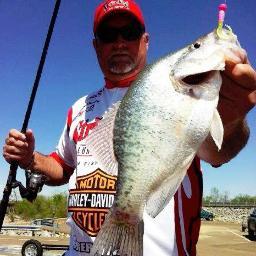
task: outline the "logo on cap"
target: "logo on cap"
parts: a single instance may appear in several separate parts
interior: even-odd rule
[[[128,1],[120,0],[113,1],[115,0],[111,1],[105,4],[104,7],[104,11],[106,12],[110,10],[117,9],[122,9],[124,8],[129,9],[129,3]]]

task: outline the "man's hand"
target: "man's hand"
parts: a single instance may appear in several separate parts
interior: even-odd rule
[[[246,115],[256,104],[256,72],[249,63],[245,50],[233,52],[226,56],[226,65],[225,70],[222,74],[223,81],[220,92],[220,97],[218,106],[218,110],[221,116],[223,123],[226,127],[244,119]]]
[[[3,147],[3,156],[8,163],[10,163],[16,160],[21,168],[26,168],[29,166],[33,159],[33,155],[35,146],[35,141],[34,136],[32,130],[26,130],[28,131],[24,134],[15,129],[11,129],[5,141],[5,145]]]
[[[211,137],[209,135],[201,146],[198,152],[198,156],[203,160],[215,166],[218,166],[228,161],[237,155],[246,144],[249,137],[249,129],[245,119],[247,114],[256,104],[256,72],[249,63],[246,53],[243,49],[238,51],[232,52],[226,56],[226,64],[225,69],[222,73],[223,82],[220,91],[220,96],[218,105],[218,109],[224,126],[224,135],[222,147],[219,152]]]

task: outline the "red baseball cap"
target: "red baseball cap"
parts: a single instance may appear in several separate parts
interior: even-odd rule
[[[97,6],[97,7],[95,11],[94,20],[94,25],[93,29],[94,33],[95,33],[99,25],[102,21],[105,18],[110,14],[116,12],[125,12],[130,14],[135,17],[142,26],[145,27],[144,19],[140,8],[136,2],[132,0],[106,0]]]

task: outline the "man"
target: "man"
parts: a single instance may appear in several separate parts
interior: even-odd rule
[[[101,166],[96,155],[92,155],[85,143],[86,138],[102,117],[103,113],[107,110],[116,102],[121,99],[132,82],[145,65],[149,40],[149,36],[145,31],[144,20],[139,6],[131,0],[121,1],[108,0],[99,5],[96,10],[94,20],[94,30],[95,38],[93,42],[99,64],[105,77],[105,84],[103,88],[78,100],[68,112],[67,121],[56,151],[47,157],[35,151],[35,139],[30,129],[24,135],[16,130],[10,131],[3,149],[3,155],[8,162],[16,160],[21,168],[41,173],[47,176],[49,185],[59,185],[69,182],[69,195],[68,208],[71,215],[67,222],[71,226],[70,248],[65,255],[89,255],[91,245],[103,222],[108,209],[112,205],[116,186],[116,177],[108,174],[108,170]],[[210,138],[203,144],[189,169],[185,178],[175,196],[165,208],[154,220],[145,213],[144,218],[145,227],[144,234],[144,255],[166,255],[195,255],[200,226],[200,212],[202,196],[202,177],[199,158],[217,166],[228,161],[236,155],[246,143],[249,135],[249,131],[245,121],[245,116],[256,103],[256,73],[248,63],[245,52],[237,52],[235,57],[227,57],[226,63],[227,67],[223,77],[223,83],[219,105],[219,110],[225,129],[224,141],[222,149],[219,153]]]

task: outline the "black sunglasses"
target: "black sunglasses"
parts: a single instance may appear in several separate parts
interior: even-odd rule
[[[111,43],[115,42],[120,34],[124,40],[129,41],[134,41],[139,39],[145,31],[145,28],[138,23],[136,22],[132,22],[125,26],[117,28],[118,27],[113,27],[106,25],[101,25],[98,29],[95,34],[96,39],[99,39],[101,42],[106,43]]]

